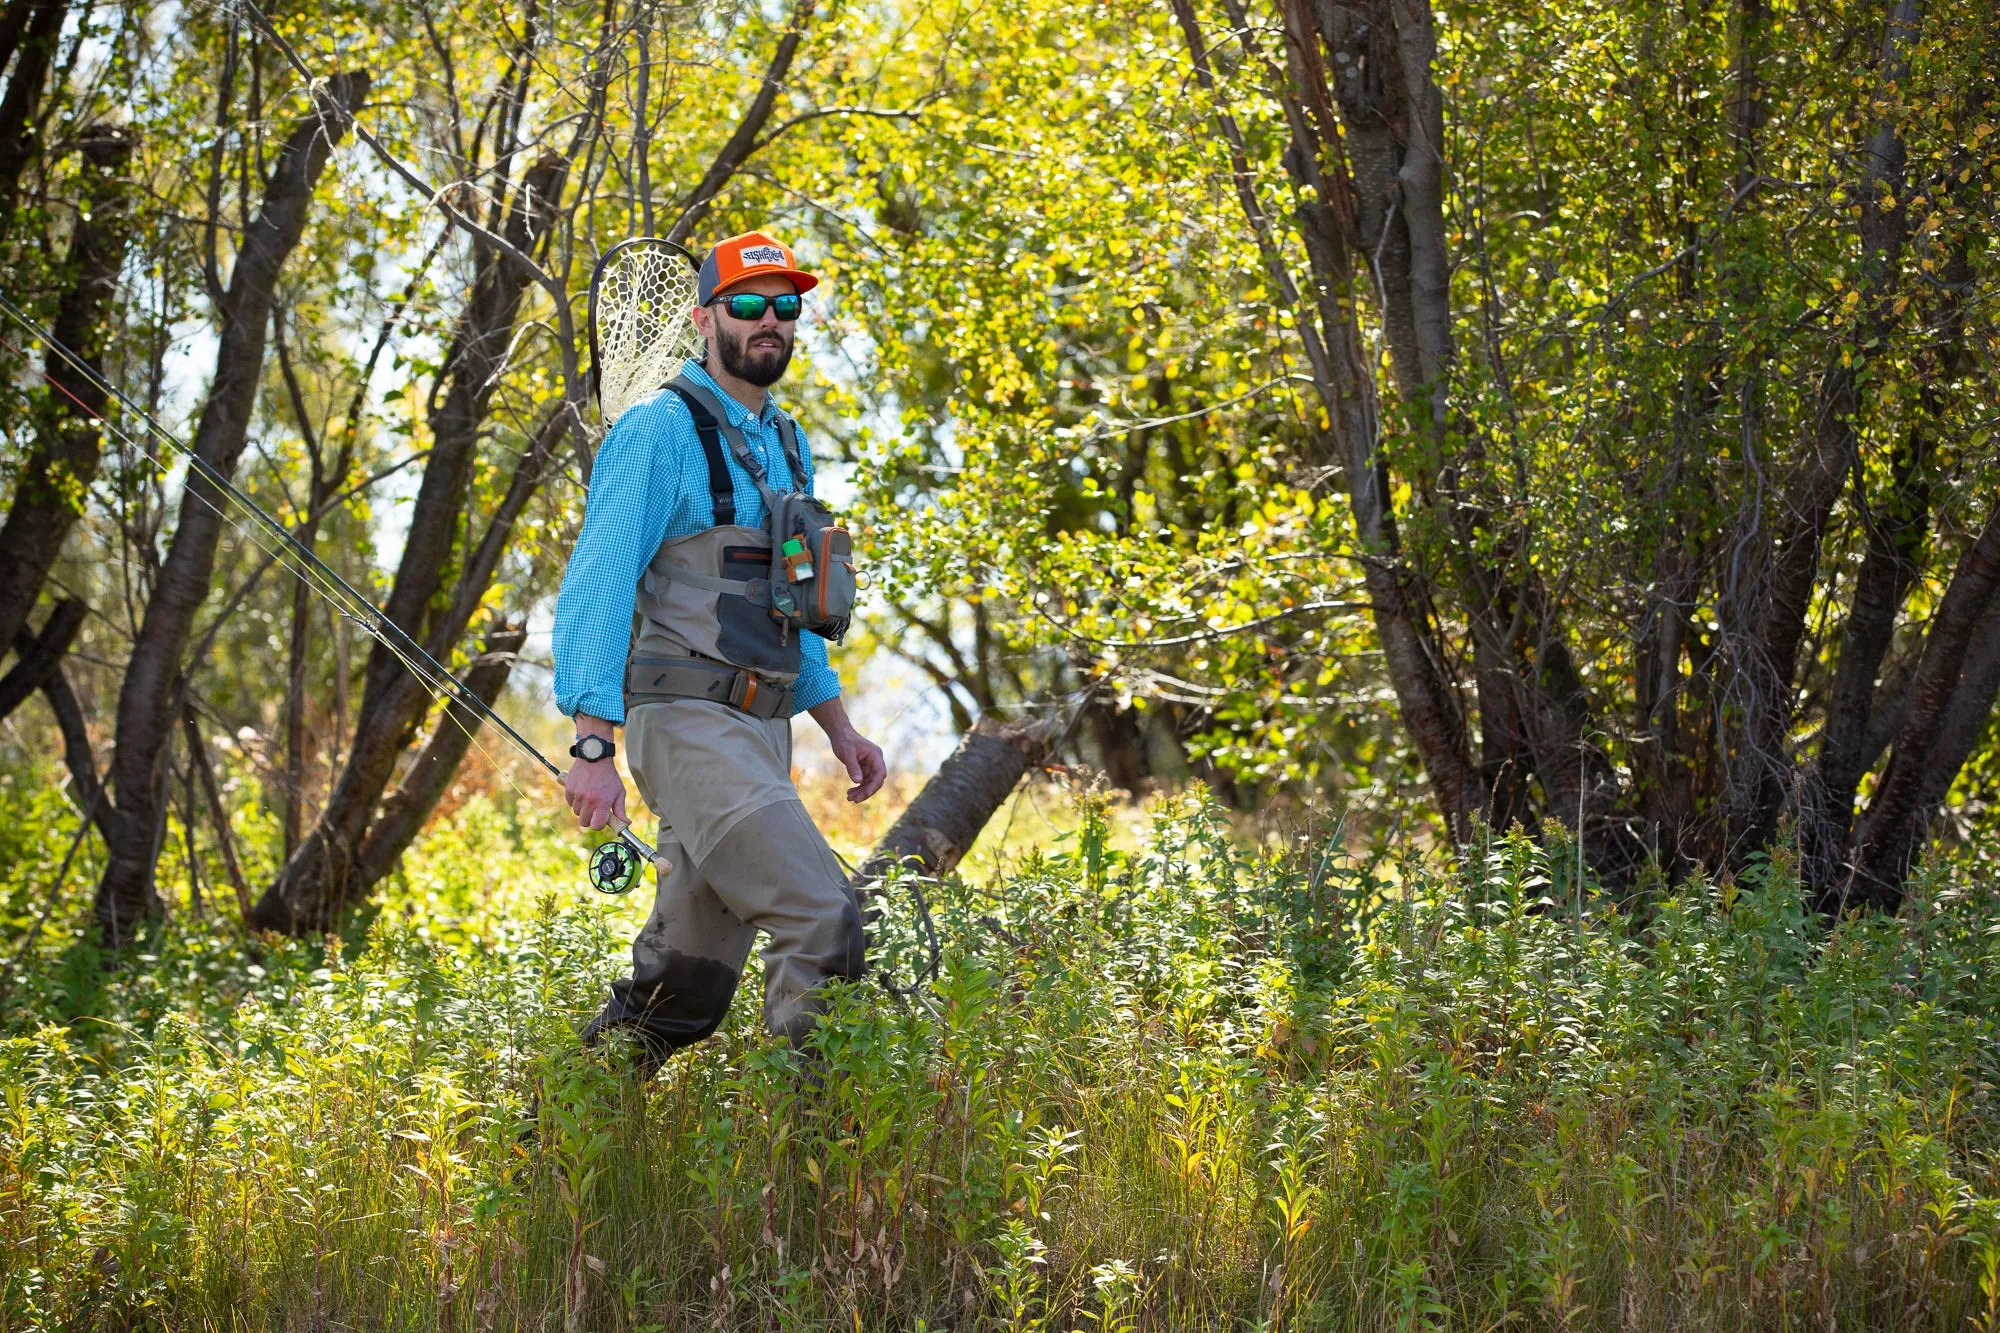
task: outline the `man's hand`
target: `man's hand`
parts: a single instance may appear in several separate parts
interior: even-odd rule
[[[826,733],[831,750],[855,785],[848,790],[847,799],[854,803],[866,801],[880,790],[886,778],[886,762],[881,748],[860,735],[850,723],[840,699],[836,697],[814,707],[809,711]]]
[[[614,820],[628,822],[625,806],[625,788],[614,759],[608,758],[593,762],[576,757],[563,779],[566,799],[585,830],[603,829]],[[614,733],[613,724],[580,712],[575,719],[579,736],[598,735],[610,741]]]

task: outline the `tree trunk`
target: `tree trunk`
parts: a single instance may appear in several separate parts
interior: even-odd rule
[[[1917,0],[1897,0],[1884,31],[1877,102],[1889,109],[1864,148],[1862,176],[1856,187],[1863,261],[1861,318],[1820,375],[1807,454],[1780,496],[1769,537],[1754,486],[1746,502],[1742,545],[1758,554],[1735,586],[1726,585],[1719,600],[1728,667],[1724,717],[1738,720],[1722,738],[1728,819],[1726,855],[1733,866],[1770,841],[1797,776],[1796,758],[1789,750],[1798,654],[1818,577],[1821,547],[1835,507],[1854,468],[1860,410],[1860,371],[1896,322],[1893,300],[1908,225],[1903,182],[1906,151],[1892,113],[1900,86],[1909,76],[1909,51],[1916,41],[1923,8]]]
[[[191,763],[200,781],[202,791],[209,806],[226,875],[233,889],[239,910],[239,919],[247,925],[251,909],[251,899],[247,882],[238,859],[228,813],[201,730],[194,705],[190,702],[184,710],[184,723]]]
[[[112,828],[83,713],[58,661],[42,679],[40,687],[55,717],[64,745],[65,762],[71,773],[81,805],[104,837],[109,838]],[[34,639],[24,630],[17,633],[14,645],[18,654],[26,657],[34,649]]]
[[[1300,223],[1314,280],[1310,298],[1292,282],[1255,188],[1241,130],[1223,107],[1191,0],[1172,0],[1200,88],[1218,101],[1214,122],[1230,148],[1238,199],[1280,296],[1296,313],[1317,396],[1327,416],[1326,451],[1345,471],[1364,582],[1404,726],[1415,743],[1451,837],[1463,840],[1486,803],[1483,779],[1471,757],[1464,710],[1440,648],[1425,578],[1403,558],[1380,441],[1374,384],[1354,302],[1362,191],[1349,175],[1346,152],[1327,89],[1316,18],[1301,0],[1284,1],[1286,74],[1269,65],[1271,92],[1284,109],[1292,141],[1284,163],[1301,189]],[[1230,12],[1239,37],[1247,43],[1255,38],[1239,3]],[[1409,314],[1404,303],[1385,308],[1385,320]],[[1400,344],[1417,346],[1413,330]]]
[[[19,20],[17,60],[0,101],[0,239],[9,232],[21,178],[38,150],[38,113],[48,72],[56,51],[68,9],[67,0],[17,0],[7,15],[7,28]]]
[[[1928,529],[1931,487],[1925,477],[1929,433],[1919,425],[1891,461],[1891,486],[1880,511],[1866,514],[1867,547],[1841,635],[1839,659],[1817,754],[1801,779],[1799,823],[1803,876],[1823,908],[1832,908],[1851,840],[1855,796],[1861,779],[1874,760],[1865,748],[1881,667],[1891,645],[1903,602],[1921,571],[1919,557]]]
[[[1099,695],[1085,706],[1084,728],[1091,741],[1096,765],[1113,786],[1134,794],[1141,793],[1148,773],[1147,742],[1137,710],[1129,704],[1121,708],[1115,699]]]
[[[35,442],[23,464],[4,527],[0,527],[0,645],[11,644],[31,613],[46,578],[84,505],[100,463],[105,392],[97,384],[109,314],[132,229],[126,174],[135,141],[123,130],[99,129],[83,139],[84,193],[71,237],[66,264],[69,286],[60,300],[52,333],[84,366],[80,369],[51,347],[44,357],[50,390],[35,414]]]
[[[189,472],[175,532],[132,648],[119,700],[110,784],[115,800],[108,862],[98,889],[96,915],[107,944],[117,948],[128,942],[136,923],[160,909],[153,877],[160,819],[159,771],[175,724],[172,696],[195,615],[207,597],[228,500],[200,472]],[[246,232],[222,303],[215,375],[193,436],[192,453],[216,473],[232,477],[243,447],[261,376],[273,294],[283,265],[303,233],[315,185],[367,92],[369,75],[356,72],[334,76],[313,90],[314,111],[295,125],[275,160],[258,214]]]
[[[1685,548],[1686,534],[1676,526],[1670,529],[1653,566],[1653,590],[1635,638],[1633,788],[1641,822],[1639,835],[1666,874],[1676,878],[1699,854],[1694,846],[1700,814],[1696,793],[1697,728],[1683,702],[1689,688],[1680,667],[1689,647],[1694,610],[1701,588],[1698,558]]]
[[[1918,386],[1919,416],[1891,457],[1889,492],[1873,505],[1858,488],[1867,547],[1841,636],[1838,666],[1817,755],[1801,782],[1799,826],[1803,873],[1821,911],[1841,911],[1851,890],[1855,798],[1861,779],[1881,755],[1884,735],[1893,736],[1901,727],[1910,695],[1908,684],[1878,683],[1906,599],[1920,576],[1934,497],[1930,473],[1936,435],[1945,411],[1944,386],[1954,383],[1967,365],[1965,298],[1975,282],[1968,244],[1961,238],[1943,267],[1936,346]]]
[[[1003,723],[991,717],[979,721],[887,832],[850,880],[860,893],[898,866],[924,876],[940,876],[954,869],[993,814],[1012,792],[1024,774],[1045,763],[1058,730],[1052,719],[1034,719]]]
[[[391,872],[449,786],[485,720],[482,714],[455,699],[446,706],[428,741],[368,831],[360,853],[356,880],[364,892]],[[460,681],[464,689],[490,709],[503,691],[527,636],[525,628],[502,626],[487,634],[483,651]],[[331,902],[322,929],[336,923],[344,904]]]
[[[0,719],[7,717],[29,696],[42,688],[56,671],[88,614],[80,600],[66,599],[56,604],[40,632],[32,634],[23,627],[14,631],[19,660],[0,680]]]
[[[1333,58],[1293,61],[1294,78],[1313,80],[1307,96],[1338,104],[1353,171],[1357,241],[1369,260],[1400,404],[1413,436],[1411,468],[1419,494],[1434,492],[1439,521],[1455,530],[1455,578],[1472,636],[1482,736],[1498,743],[1498,752],[1481,756],[1465,810],[1500,828],[1516,818],[1534,822],[1521,785],[1523,761],[1542,789],[1545,812],[1577,830],[1592,864],[1609,879],[1626,880],[1646,855],[1621,812],[1624,791],[1606,752],[1590,739],[1599,730],[1554,604],[1528,560],[1530,534],[1494,527],[1493,506],[1476,491],[1486,447],[1480,431],[1454,405],[1455,346],[1450,287],[1451,258],[1445,214],[1442,95],[1435,81],[1436,33],[1429,0],[1371,0],[1366,5],[1293,6],[1296,47]]]
[[[4,8],[0,10],[0,70],[4,70],[11,61],[25,32],[28,21],[42,6],[39,0],[8,0]]]
[[[285,728],[283,796],[283,848],[287,859],[295,853],[301,841],[305,799],[307,733],[306,720],[306,682],[310,644],[310,616],[313,609],[312,587],[302,579],[293,579],[284,708]],[[298,535],[300,544],[316,552],[317,519],[309,516]],[[310,490],[312,506],[307,513],[315,515],[320,498],[317,476]]]
[[[1860,823],[1851,884],[1840,886],[1835,907],[1858,902],[1892,911],[1900,902],[1903,881],[1945,794],[1983,730],[2000,686],[2000,510],[1996,510],[1958,563],[1933,616],[1920,663],[1909,690],[1909,704],[1886,767]]]
[[[349,883],[362,868],[361,851],[396,764],[431,703],[429,688],[376,643],[352,742],[338,782],[316,824],[258,903],[253,918],[261,929],[313,931],[337,914],[334,904],[358,901],[375,880]],[[434,658],[446,659],[464,634],[490,583],[519,515],[548,474],[554,450],[574,417],[567,403],[559,401],[549,413],[459,579],[454,596],[429,627],[398,620]],[[420,615],[439,584],[452,551],[450,542],[424,544],[419,557],[432,562],[430,588],[416,608]],[[460,472],[460,488],[477,442],[475,425],[461,461],[437,458],[445,442],[441,429],[433,446],[432,464]],[[414,559],[416,519],[398,575],[398,588],[421,572]],[[452,508],[440,523],[448,534],[456,531],[461,492],[452,493]],[[419,503],[430,486],[428,470]],[[378,673],[377,658],[389,659]]]

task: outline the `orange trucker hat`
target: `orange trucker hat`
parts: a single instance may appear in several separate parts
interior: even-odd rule
[[[727,238],[713,247],[701,265],[698,280],[698,303],[705,306],[719,293],[748,278],[767,275],[783,277],[793,282],[797,291],[802,294],[818,286],[819,278],[798,268],[790,248],[766,234],[754,231]]]

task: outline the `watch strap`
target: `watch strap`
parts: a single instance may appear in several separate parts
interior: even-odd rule
[[[616,743],[602,737],[593,735],[578,738],[569,748],[569,754],[573,757],[580,758],[587,762],[598,762],[612,758],[616,752]],[[584,754],[583,750],[588,742],[595,742],[601,749],[600,753]]]

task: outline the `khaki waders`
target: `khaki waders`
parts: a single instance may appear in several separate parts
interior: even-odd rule
[[[799,671],[798,641],[757,601],[752,572],[769,565],[771,538],[761,529],[734,525],[733,494],[716,437],[718,428],[735,433],[711,397],[684,392],[706,452],[718,527],[661,545],[640,585],[626,684],[626,756],[642,797],[661,821],[658,848],[673,868],[659,877],[653,911],[632,944],[632,974],[613,983],[610,1001],[585,1031],[586,1042],[615,1027],[634,1030],[649,1065],[712,1034],[725,1018],[757,931],[766,934],[764,1020],[773,1033],[797,1045],[810,1031],[818,1009],[815,992],[829,978],[859,979],[866,971],[859,907],[836,858],[807,813],[791,778],[791,686]]]

